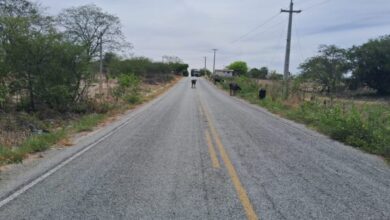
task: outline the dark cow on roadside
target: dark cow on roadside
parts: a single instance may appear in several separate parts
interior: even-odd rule
[[[191,88],[196,88],[196,84],[197,80],[196,79],[192,79],[191,82]]]
[[[240,86],[236,83],[229,83],[230,95],[233,96],[237,93],[236,92],[241,90]]]

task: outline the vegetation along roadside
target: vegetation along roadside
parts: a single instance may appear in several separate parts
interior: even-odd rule
[[[0,6],[0,165],[23,161],[29,154],[43,151],[58,143],[63,146],[72,145],[70,137],[74,133],[91,131],[94,127],[108,119],[156,96],[183,75],[188,75],[187,66],[176,56],[164,56],[164,62],[156,62],[146,57],[127,56],[131,51],[132,45],[125,41],[119,18],[94,5],[87,5],[65,9],[57,15],[48,15],[42,6],[26,0],[16,0],[12,1],[4,1]]]
[[[355,46],[349,49],[342,49],[333,45],[320,47],[319,55],[310,58],[300,65],[301,73],[288,77],[289,96],[285,98],[283,75],[268,71],[266,67],[259,69],[253,68],[248,73],[245,61],[235,62],[226,68],[234,71],[234,77],[222,78],[214,75],[212,80],[225,90],[229,90],[229,83],[235,82],[242,88],[236,95],[250,102],[261,106],[276,114],[306,125],[336,140],[370,153],[382,156],[390,162],[390,80],[390,61],[389,57],[390,51],[390,36],[384,36],[370,41],[360,46]],[[266,96],[263,100],[259,98],[259,88],[266,89]]]

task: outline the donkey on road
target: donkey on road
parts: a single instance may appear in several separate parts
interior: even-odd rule
[[[196,84],[197,80],[196,79],[192,79],[191,82],[191,88],[196,88]]]

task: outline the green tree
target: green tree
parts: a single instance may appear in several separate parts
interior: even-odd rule
[[[348,72],[349,67],[349,63],[346,54],[346,50],[337,47],[333,45],[328,46],[326,45],[321,45],[319,51],[319,55],[310,58],[299,66],[301,70],[302,77],[307,80],[319,83],[322,87],[325,92],[329,93],[334,93],[339,85],[340,86],[345,74]]]
[[[271,71],[269,74],[269,75],[268,79],[273,80],[282,80],[283,78],[283,74],[280,74],[275,71]]]
[[[106,75],[106,76],[110,75],[113,76],[112,70],[116,71],[115,70],[118,66],[121,61],[121,58],[116,54],[112,52],[108,52],[104,54],[103,59],[103,71]]]
[[[260,78],[262,79],[266,79],[266,78],[269,73],[269,69],[266,67],[261,67],[260,70]]]
[[[48,51],[47,52],[50,57],[42,67],[38,80],[36,88],[37,96],[41,102],[45,103],[50,107],[62,111],[66,111],[70,109],[71,105],[85,98],[88,86],[83,84],[88,84],[91,80],[91,72],[87,70],[89,65],[88,58],[85,53],[85,48],[83,47],[72,44],[59,38],[53,42],[49,42],[45,45]]]
[[[29,17],[38,16],[40,11],[40,9],[37,5],[26,0],[0,0],[0,12],[1,16],[10,17]]]
[[[247,66],[246,62],[242,61],[236,61],[232,63],[227,67],[227,68],[234,71],[234,74],[239,75],[243,75],[247,74],[248,70],[248,66]]]
[[[211,75],[211,71],[210,71],[207,69],[203,69],[205,68],[201,69],[200,70],[200,75],[203,76],[210,76]]]
[[[248,72],[248,75],[254,78],[262,79],[266,79],[268,74],[268,72],[269,72],[267,67],[262,67],[261,69],[253,68]]]
[[[350,57],[352,61],[352,74],[353,81],[358,83],[367,85],[372,88],[377,90],[378,94],[390,94],[390,34],[370,41],[358,47],[353,47],[350,51]]]
[[[119,98],[124,98],[128,103],[133,104],[138,103],[140,101],[139,92],[139,88],[141,80],[140,79],[137,75],[130,73],[126,74],[122,74],[118,76],[118,86],[114,91],[114,95]]]
[[[178,75],[182,75],[187,71],[188,71],[189,64],[188,66],[188,64],[180,63],[170,63],[168,64],[174,73]]]
[[[24,1],[20,4],[7,6],[7,10],[3,9],[0,12],[7,11],[1,17],[2,31],[0,32],[1,46],[2,51],[1,56],[1,84],[7,86],[10,93],[21,95],[23,99],[28,100],[28,110],[36,111],[37,107],[37,103],[48,105],[53,108],[63,109],[68,106],[80,96],[79,87],[82,81],[87,82],[85,69],[84,48],[72,44],[63,40],[62,36],[56,32],[52,17],[41,16],[39,8],[34,8],[34,4],[28,5],[22,4]],[[9,9],[15,7],[19,10]],[[11,14],[12,10],[17,12]]]
[[[0,18],[2,31],[0,32],[1,38],[1,46],[3,54],[2,63],[3,70],[5,73],[8,81],[14,90],[27,90],[29,97],[29,105],[31,110],[35,110],[35,86],[36,79],[40,72],[41,66],[45,63],[46,51],[44,47],[45,41],[50,40],[44,36],[49,35],[53,36],[54,29],[52,25],[52,18],[39,15],[39,10],[40,9],[26,1],[21,1],[11,2],[5,1],[1,6],[1,10],[0,11],[2,15]]]

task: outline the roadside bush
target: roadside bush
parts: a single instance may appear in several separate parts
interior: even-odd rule
[[[4,109],[5,108],[5,104],[8,98],[9,94],[9,90],[4,84],[3,86],[0,82],[0,109]]]
[[[130,104],[137,104],[141,102],[141,99],[139,95],[135,94],[131,94],[127,96],[126,95],[125,100]]]
[[[136,97],[140,97],[139,96],[140,78],[134,74],[130,73],[131,74],[121,74],[118,78],[118,86],[114,91],[114,95],[118,98],[123,98],[130,103],[135,103],[139,101]]]

